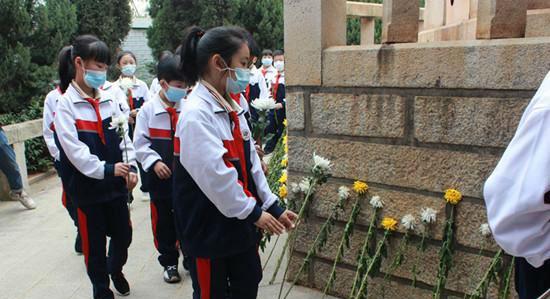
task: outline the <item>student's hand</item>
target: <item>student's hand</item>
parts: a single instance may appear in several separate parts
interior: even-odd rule
[[[128,190],[131,192],[136,186],[138,181],[138,178],[136,173],[130,172],[128,176],[125,177]]]
[[[284,225],[282,224],[277,220],[270,214],[264,211],[263,211],[260,217],[256,223],[254,224],[258,227],[266,231],[271,234],[275,235],[279,235],[283,233],[285,229]]]
[[[133,119],[134,118],[137,116],[138,110],[136,109],[132,110],[131,109],[130,115]]]
[[[126,177],[128,174],[130,170],[130,166],[131,165],[120,162],[118,163],[116,163],[114,169],[114,176],[117,177]]]
[[[291,230],[295,228],[297,218],[298,218],[297,214],[289,210],[287,210],[278,218],[279,222],[283,224],[287,230]]]
[[[161,179],[167,179],[171,177],[172,173],[170,169],[166,164],[161,161],[157,161],[154,166],[154,170],[157,176]]]
[[[134,125],[135,123],[135,119],[133,117],[129,117],[128,119],[128,123],[131,125]]]
[[[263,159],[265,155],[265,151],[262,149],[260,145],[256,144],[255,147],[256,151],[258,154],[260,159]]]
[[[279,110],[283,108],[283,105],[280,103],[276,103],[275,108],[275,110]]]

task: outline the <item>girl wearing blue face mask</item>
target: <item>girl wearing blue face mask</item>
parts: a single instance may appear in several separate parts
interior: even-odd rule
[[[132,232],[130,217],[126,201],[128,194],[137,183],[135,156],[134,148],[127,134],[120,134],[110,126],[113,119],[122,116],[113,94],[99,89],[105,82],[107,69],[110,62],[110,52],[106,44],[92,35],[83,35],[76,38],[72,46],[66,47],[60,55],[59,69],[60,85],[63,95],[58,101],[54,124],[55,129],[54,136],[59,152],[59,173],[65,190],[77,208],[78,223],[87,272],[93,286],[93,299],[113,299],[114,295],[110,288],[109,276],[119,294],[128,295],[130,291],[129,286],[122,272],[128,256],[128,248],[131,242]],[[108,259],[106,251],[107,236],[110,237]],[[124,164],[123,156],[128,159]]]
[[[134,139],[134,144],[136,148],[137,158],[146,172],[148,178],[151,201],[150,205],[154,242],[155,246],[159,253],[159,262],[164,269],[163,278],[168,283],[175,283],[181,280],[178,270],[178,260],[179,254],[172,202],[172,176],[175,160],[179,154],[179,140],[175,138],[174,134],[183,99],[187,96],[188,90],[183,75],[179,69],[180,56],[166,55],[158,62],[158,78],[161,89],[153,98],[144,105],[137,117]]]
[[[127,103],[129,108],[129,135],[133,140],[135,125],[135,121],[138,113],[141,109],[145,102],[149,101],[149,90],[147,84],[139,79],[135,76],[137,65],[137,60],[134,54],[129,51],[123,51],[117,54],[117,66],[121,72],[119,79],[115,83],[122,91],[125,94]],[[149,198],[148,180],[140,162],[138,166],[141,180],[141,184],[140,188],[145,198]],[[128,199],[131,203],[133,196]]]
[[[196,26],[187,30],[181,49],[181,69],[188,85],[196,84],[182,108],[175,135],[180,141],[179,161],[174,168],[174,187],[173,202],[177,229],[180,235],[182,248],[190,257],[190,270],[194,290],[193,299],[227,299],[252,299],[257,297],[258,285],[262,277],[262,270],[257,249],[262,230],[276,235],[294,227],[295,214],[280,207],[278,198],[269,188],[242,108],[230,97],[230,93],[240,93],[246,88],[250,76],[249,63],[250,55],[243,29],[234,27],[217,27],[205,32]]]

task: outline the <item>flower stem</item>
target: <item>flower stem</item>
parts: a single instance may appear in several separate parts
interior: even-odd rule
[[[512,259],[510,262],[510,264],[505,277],[504,280],[505,283],[502,291],[499,295],[499,299],[507,299],[509,295],[510,285],[511,280],[512,272],[514,268],[515,261],[515,257],[512,257]]]
[[[384,285],[382,286],[382,290],[383,296],[385,293],[385,285],[388,279],[401,264],[403,260],[404,253],[409,240],[409,231],[407,230],[401,240],[399,244],[397,252],[390,266],[389,270],[385,273],[384,278]]]
[[[438,270],[436,286],[434,287],[433,296],[434,299],[439,299],[444,287],[445,287],[448,273],[452,264],[452,254],[453,249],[452,247],[454,235],[453,227],[454,223],[454,215],[456,206],[451,204],[451,211],[450,216],[445,225],[445,230],[444,241],[439,253],[440,260]]]
[[[266,270],[265,269],[269,262],[276,248],[276,246],[280,238],[280,235],[278,235],[275,240],[274,244],[266,261],[263,266],[262,270]]]
[[[480,298],[482,297],[481,293],[485,292],[490,282],[492,275],[501,259],[502,254],[503,252],[501,248],[495,255],[492,260],[491,263],[488,268],[481,280],[476,287],[469,298]]]
[[[349,236],[352,232],[357,217],[360,211],[360,203],[364,196],[358,196],[355,202],[350,216],[343,233],[337,252],[333,265],[332,269],[323,292],[323,296],[326,297],[331,288],[335,278],[337,265],[341,260],[344,253],[346,244],[349,242]]]
[[[368,283],[367,284],[368,278],[368,277],[377,261],[381,256],[381,252],[384,245],[390,233],[390,230],[386,230],[383,236],[383,238],[378,244],[375,254],[372,259],[364,275],[363,276],[359,290],[356,295],[355,299],[360,299],[365,294]]]
[[[283,247],[282,252],[277,262],[276,267],[269,284],[273,284],[275,280],[282,263],[282,261],[286,253],[286,250],[291,242],[294,238],[296,234],[296,228],[290,232],[288,237]],[[316,184],[317,180],[314,178],[311,183],[309,187],[303,203],[301,207],[296,222],[298,226],[300,221],[303,217],[307,206],[308,206],[313,190]],[[285,271],[285,275],[283,277],[283,281],[281,285],[281,289],[284,282],[288,268],[288,265]],[[290,253],[289,251],[289,256],[293,255],[292,254],[292,249]],[[290,257],[288,262],[290,264]]]
[[[358,260],[358,265],[357,270],[355,274],[354,282],[350,293],[349,298],[353,298],[356,290],[359,286],[360,280],[365,268],[368,257],[368,250],[369,244],[374,233],[375,224],[378,214],[378,209],[374,207],[374,213],[369,225],[368,231],[361,250]]]

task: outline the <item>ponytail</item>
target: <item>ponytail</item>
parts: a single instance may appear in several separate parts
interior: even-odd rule
[[[84,60],[92,60],[109,65],[111,60],[110,52],[107,45],[96,37],[92,35],[82,35],[77,37],[73,43],[73,45],[64,47],[60,52],[58,57],[59,63],[58,72],[60,80],[60,89],[64,94],[70,83],[76,77],[76,71],[74,65],[74,60],[76,57],[80,57]]]
[[[62,92],[64,94],[70,83],[75,76],[75,72],[73,64],[72,51],[72,46],[66,46],[59,52],[58,59],[59,63],[58,64],[58,71],[60,83],[59,86]]]
[[[193,26],[186,29],[184,35],[184,39],[182,44],[179,48],[180,52],[180,68],[185,77],[185,83],[191,86],[195,84],[198,80],[200,75],[198,66],[197,61],[197,51],[198,45],[200,40],[204,34],[204,32],[199,26]]]

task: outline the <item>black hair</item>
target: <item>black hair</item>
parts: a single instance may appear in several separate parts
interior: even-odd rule
[[[171,56],[173,55],[171,51],[167,50],[164,50],[160,52],[158,56],[158,61],[162,60],[165,57]]]
[[[137,59],[133,52],[124,50],[126,51],[120,51],[117,55],[117,59],[116,57],[117,64],[120,64],[120,60],[125,56],[128,55],[132,56],[137,65]]]
[[[273,57],[278,56],[284,55],[284,51],[282,50],[275,50],[273,53]]]
[[[250,32],[244,29],[243,28],[242,32],[245,37],[247,41],[250,52],[250,57],[258,57],[261,55],[261,51],[257,43]]]
[[[269,49],[266,49],[262,51],[262,57],[265,56],[273,56],[273,51]]]
[[[59,54],[59,63],[58,70],[60,82],[60,87],[63,93],[65,92],[71,82],[75,77],[76,74],[74,64],[74,60],[76,57],[80,57],[84,60],[94,60],[109,65],[111,62],[111,55],[108,46],[102,41],[95,36],[91,35],[81,35],[76,38],[71,46],[67,46],[62,49]]]
[[[213,55],[218,54],[229,64],[233,55],[242,47],[242,45],[247,43],[247,39],[243,34],[243,29],[238,27],[227,27],[225,26],[213,28],[205,32],[197,26],[193,26],[186,29],[183,42],[181,48],[181,69],[185,76],[187,85],[193,85],[205,71],[209,60]]]
[[[157,67],[158,69],[157,77],[159,81],[163,79],[168,82],[175,80],[186,81],[183,73],[180,68],[180,60],[181,60],[180,56],[174,55],[170,53],[163,56],[159,62]]]

